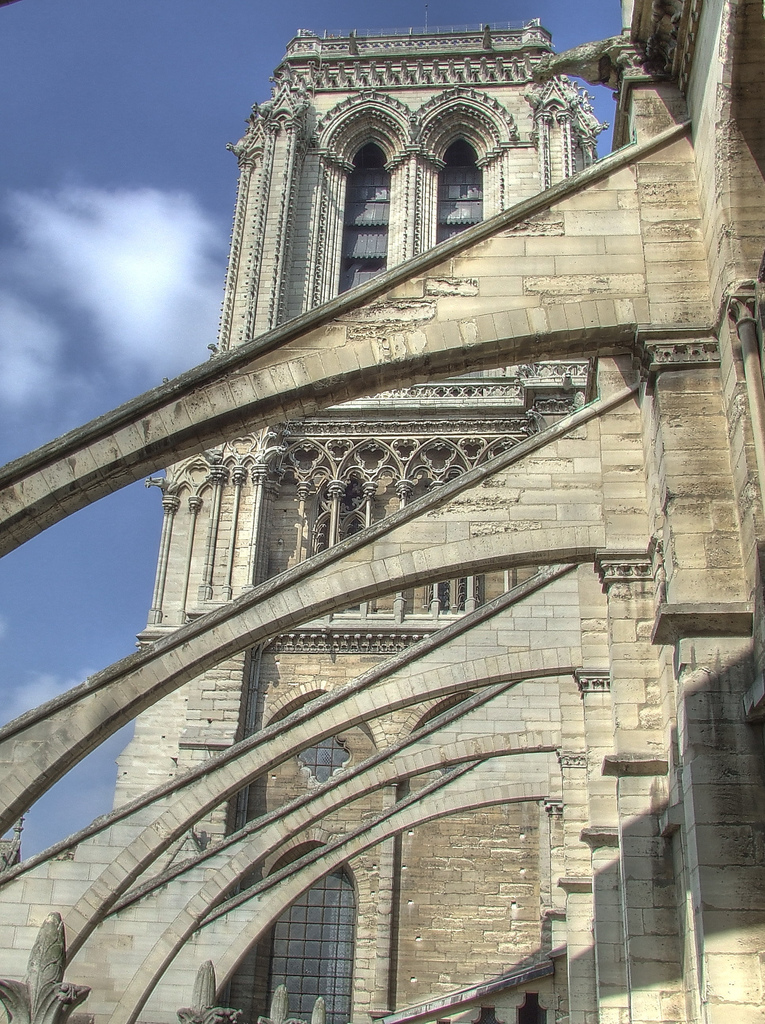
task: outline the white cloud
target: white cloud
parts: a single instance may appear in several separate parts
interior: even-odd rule
[[[0,291],[0,363],[3,369],[0,375],[0,399],[9,407],[15,408],[23,406],[43,393],[49,394],[57,387],[56,364],[61,355],[62,337],[57,325],[23,299],[18,298],[7,291]]]
[[[0,346],[4,359],[3,397],[15,404],[51,397],[51,384],[57,381],[61,392],[75,379],[79,389],[103,390],[105,380],[146,388],[205,359],[207,345],[215,339],[222,290],[224,233],[190,196],[147,189],[110,191],[84,188],[65,188],[56,193],[13,193],[5,204],[17,234],[2,254],[13,291],[2,294]]]
[[[76,679],[64,679],[53,673],[30,672],[24,682],[4,687],[1,703],[0,725],[12,721],[28,710],[36,707],[82,682],[93,670],[88,670]]]

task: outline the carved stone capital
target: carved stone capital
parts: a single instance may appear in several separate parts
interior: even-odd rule
[[[580,694],[584,698],[585,694],[609,692],[611,687],[610,675],[608,671],[597,671],[593,670],[577,669],[574,674]]]
[[[193,495],[188,498],[188,506],[189,510],[192,515],[197,515],[200,510],[201,510],[203,502],[201,497]]]
[[[611,586],[616,583],[636,583],[654,580],[653,560],[650,553],[635,551],[613,552],[596,552],[595,564],[604,591],[608,591]]]
[[[587,769],[587,757],[586,753],[581,752],[568,752],[560,751],[558,754],[558,759],[562,769],[572,768],[577,769]]]
[[[756,322],[755,317],[755,305],[754,282],[751,282],[752,289],[751,293],[748,289],[743,289],[730,296],[728,307],[728,316],[735,323],[737,327],[741,324],[749,321]]]
[[[544,809],[550,817],[563,817],[564,807],[563,802],[559,800],[548,800],[544,801]]]
[[[178,510],[180,506],[180,498],[176,495],[171,495],[165,494],[162,499],[162,506],[164,513],[170,516],[174,515]]]

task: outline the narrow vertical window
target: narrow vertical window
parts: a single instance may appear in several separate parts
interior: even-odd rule
[[[269,988],[269,1003],[278,984],[286,984],[290,998],[290,1012],[305,1020],[310,1019],[314,1001],[319,995],[325,998],[328,1024],[346,1024],[350,1020],[355,906],[353,886],[342,870],[327,876],[301,895],[279,919],[273,928]]]
[[[437,242],[441,242],[483,219],[483,190],[482,171],[477,165],[477,156],[474,149],[465,140],[459,139],[450,146],[444,155],[445,166],[439,173]]]
[[[385,168],[385,157],[381,149],[372,142],[360,149],[353,160],[354,168],[348,179],[344,219],[343,252],[340,291],[344,291],[372,278],[386,269],[387,263],[388,231],[390,204],[390,175]]]

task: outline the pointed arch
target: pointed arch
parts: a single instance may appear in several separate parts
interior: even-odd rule
[[[448,147],[461,138],[470,144],[476,152],[479,164],[485,163],[519,140],[519,133],[512,116],[487,94],[457,86],[434,98],[424,105],[418,113],[419,141],[425,152],[432,159],[441,163]]]
[[[374,143],[381,149],[387,162],[400,158],[409,140],[411,112],[400,100],[373,91],[369,91],[351,97],[339,104],[322,119],[317,126],[320,154],[331,162],[341,164],[347,172],[352,170],[354,156],[365,144]]]

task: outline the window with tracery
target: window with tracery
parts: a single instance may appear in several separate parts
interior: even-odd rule
[[[483,220],[483,177],[481,169],[477,165],[477,155],[471,145],[462,139],[457,139],[446,151],[444,155],[445,166],[440,170],[438,189],[438,212],[437,241],[440,242]]]
[[[388,250],[388,228],[390,212],[390,174],[385,168],[385,157],[381,149],[374,143],[369,143],[358,151],[354,159],[354,169],[348,177],[345,208],[340,288],[342,292],[374,277],[386,269]]]
[[[279,984],[286,984],[290,998],[290,1012],[296,1016],[309,1021],[315,999],[320,996],[325,998],[328,1024],[346,1024],[350,1020],[354,942],[355,898],[351,881],[342,870],[325,877],[300,896],[282,915],[275,925],[272,934],[268,1004]]]
[[[324,550],[362,530],[366,525],[368,496],[365,492],[364,484],[358,477],[354,476],[347,481],[330,481],[321,488],[317,496],[317,510],[313,532],[313,547],[314,553]]]
[[[342,740],[337,737],[333,736],[320,741],[315,745],[304,750],[298,754],[298,760],[320,782],[325,782],[338,769],[348,762],[350,755],[348,748]]]

